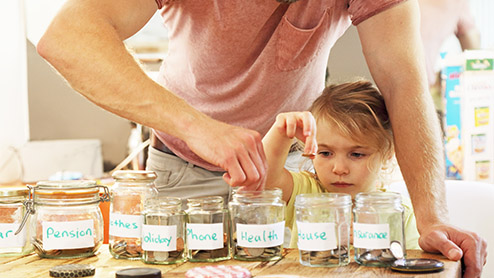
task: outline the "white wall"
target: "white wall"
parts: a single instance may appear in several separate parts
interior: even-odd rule
[[[0,46],[0,156],[0,183],[5,182],[10,182],[18,180],[22,174],[22,167],[17,149],[29,140],[28,106],[27,97],[27,70],[24,13],[24,0],[8,0],[2,1],[0,11],[0,34],[2,38]]]
[[[23,12],[24,0],[8,0],[2,2],[0,10],[0,21],[2,41],[0,45],[0,147],[4,147],[12,145],[17,146],[21,145],[29,140],[27,89],[27,73],[26,50],[25,33],[24,14]]]

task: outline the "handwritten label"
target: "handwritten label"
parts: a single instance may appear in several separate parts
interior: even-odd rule
[[[237,222],[237,240],[238,246],[245,247],[269,247],[278,246],[283,244],[284,238],[284,232],[285,222],[283,221],[278,223],[270,224],[257,225],[239,224]]]
[[[335,223],[313,223],[301,222],[297,221],[298,237],[298,247],[300,250],[311,251],[321,251],[332,250],[337,248],[337,242],[335,228]]]
[[[187,245],[188,249],[199,250],[210,250],[219,249],[224,247],[223,223],[208,224],[198,224],[186,223],[187,237]]]
[[[148,225],[144,224],[142,227],[142,246],[143,250],[152,251],[176,251],[177,233],[177,226],[175,225],[170,226],[158,225]]]
[[[109,234],[113,236],[125,237],[130,238],[140,238],[141,236],[142,226],[144,218],[142,215],[129,215],[113,213],[110,213]]]
[[[4,248],[21,248],[25,245],[26,241],[26,233],[27,229],[25,226],[18,235],[13,235],[18,228],[20,224],[18,223],[0,223],[0,253],[9,252],[11,251],[7,250],[1,250]]]
[[[43,247],[45,250],[62,249],[69,249],[93,247],[95,246],[94,237],[95,239],[94,221],[90,218],[89,220],[59,222],[52,222],[46,221],[42,222],[43,236]]]
[[[385,249],[390,247],[389,224],[372,224],[354,223],[353,226],[354,230],[353,235],[354,248],[379,249]]]

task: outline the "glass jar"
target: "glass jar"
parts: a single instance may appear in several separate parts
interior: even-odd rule
[[[188,208],[186,212],[188,216],[188,220],[186,226],[186,231],[187,257],[190,262],[212,262],[226,260],[231,258],[230,248],[229,231],[230,231],[228,214],[228,210],[224,208],[224,204],[223,197],[219,196],[210,196],[212,197],[193,198],[187,199],[187,204]]]
[[[121,259],[140,260],[142,255],[141,240],[141,232],[143,221],[143,213],[145,201],[152,198],[156,197],[158,193],[154,183],[157,175],[152,171],[141,171],[126,170],[113,172],[112,178],[116,179],[111,191],[110,217],[109,226],[109,249],[112,256],[117,259]]]
[[[29,214],[33,214],[30,224],[32,233],[31,241],[37,254],[43,258],[72,258],[93,256],[103,242],[103,220],[101,211],[99,207],[100,202],[109,200],[108,188],[98,185],[93,181],[43,181],[37,183],[35,187],[29,186],[31,199],[26,202],[27,211],[23,219],[24,223]],[[104,194],[100,197],[100,188],[104,189]],[[22,230],[22,223],[19,229]]]
[[[351,195],[343,193],[315,193],[313,194],[301,194],[296,196],[295,204],[296,220],[298,239],[299,258],[302,265],[311,266],[322,266],[326,267],[343,266],[349,264],[349,250],[352,204]]]
[[[143,262],[151,264],[172,264],[185,261],[185,226],[186,218],[185,213],[181,208],[182,203],[180,198],[170,197],[160,197],[151,199],[145,202],[144,217],[144,223],[142,227],[142,236]]]
[[[258,191],[242,191],[234,190],[229,207],[232,224],[232,246],[234,259],[249,261],[263,261],[276,260],[282,258],[282,246],[284,241],[285,213],[285,203],[282,199],[282,191],[278,189]]]
[[[29,191],[27,187],[18,187],[14,188],[4,188],[0,189],[0,257],[7,256],[23,255],[31,253],[33,249],[29,239],[31,230],[29,228],[23,229],[17,234],[15,234],[21,224],[25,211],[24,201],[26,201]]]
[[[391,265],[396,259],[404,257],[406,253],[404,226],[404,209],[401,202],[401,194],[393,192],[368,192],[366,193],[357,193],[355,201],[355,206],[353,210],[354,217],[353,228],[353,243],[355,250],[355,259],[357,263],[366,266],[371,266],[386,267]]]

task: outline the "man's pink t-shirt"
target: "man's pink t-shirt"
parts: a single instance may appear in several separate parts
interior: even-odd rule
[[[169,34],[169,49],[160,71],[158,82],[175,94],[181,97],[198,110],[220,121],[255,130],[264,135],[273,123],[278,113],[290,111],[302,111],[307,109],[315,98],[322,92],[325,84],[325,73],[330,50],[338,38],[342,36],[351,23],[355,25],[403,0],[301,0],[292,4],[285,11],[276,0],[177,0],[173,1],[156,0]],[[210,164],[193,153],[182,140],[169,135],[162,131],[155,130],[156,135],[172,151],[178,156],[194,164],[213,171],[223,171],[218,167]]]

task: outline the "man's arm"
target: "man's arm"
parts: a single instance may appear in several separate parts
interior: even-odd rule
[[[443,149],[439,125],[431,97],[428,91],[423,54],[419,30],[419,10],[416,1],[410,0],[393,7],[366,20],[357,26],[366,60],[373,77],[384,96],[393,128],[397,159],[410,194],[416,215],[418,229],[421,235],[420,246],[426,251],[434,252],[439,251],[451,259],[459,260],[463,251],[467,268],[465,277],[475,277],[480,273],[486,257],[485,241],[473,233],[461,230],[449,225],[447,206],[445,201]]]
[[[194,109],[183,100],[150,79],[128,52],[122,41],[137,32],[152,16],[158,10],[154,0],[134,0],[124,1],[102,0],[68,0],[61,10],[56,16],[37,46],[38,52],[64,76],[72,87],[94,103],[107,110],[130,120],[158,130],[164,131],[183,140],[197,154],[209,162],[225,169],[227,173],[224,177],[227,182],[234,186],[244,185],[257,189],[263,182],[266,166],[260,135],[254,131],[228,125],[214,120]]]

